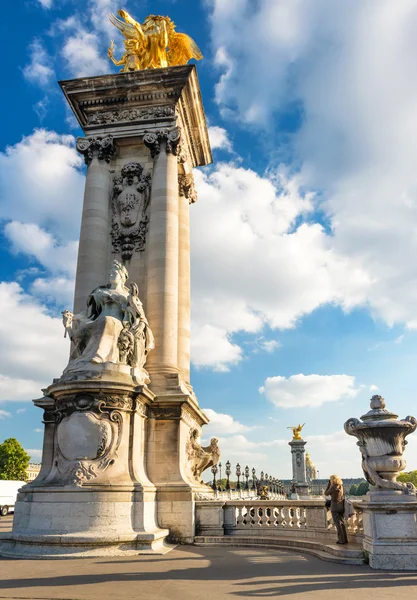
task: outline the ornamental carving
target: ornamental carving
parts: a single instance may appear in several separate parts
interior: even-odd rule
[[[171,106],[148,106],[148,107],[100,112],[95,112],[89,115],[88,120],[89,125],[98,125],[122,122],[168,118],[173,118],[175,115],[175,109]]]
[[[150,149],[151,157],[154,158],[160,153],[161,143],[165,144],[166,153],[171,153],[177,156],[180,147],[181,131],[179,127],[176,127],[170,130],[167,129],[157,130],[145,133],[143,140],[145,145]]]
[[[220,451],[218,445],[218,441],[216,438],[212,438],[209,446],[203,447],[198,443],[199,430],[195,428],[190,430],[189,437],[186,444],[186,452],[190,465],[192,476],[198,481],[200,481],[202,473],[208,468],[218,463],[220,458]]]
[[[57,426],[55,455],[56,477],[59,482],[69,485],[81,486],[96,478],[111,465],[115,462],[115,458],[122,438],[123,422],[123,415],[116,410],[98,413],[87,410],[78,410],[64,417]],[[89,401],[88,396],[79,398],[83,405]]]
[[[184,196],[188,200],[190,204],[197,202],[197,193],[195,188],[194,178],[192,172],[187,174],[182,174],[178,176],[179,194],[180,196]]]
[[[116,151],[116,147],[112,136],[107,136],[105,137],[101,137],[77,138],[76,143],[76,148],[78,152],[84,156],[85,163],[89,166],[93,158],[98,158],[98,160],[103,160],[109,163]]]
[[[123,411],[131,411],[133,408],[133,399],[128,396],[99,396],[95,397],[89,394],[80,394],[75,396],[61,398],[56,400],[55,409],[53,414],[55,423],[59,423],[63,418],[68,416],[77,411],[91,411],[98,415],[115,409]]]
[[[111,235],[113,247],[113,253],[120,253],[123,260],[131,260],[134,251],[144,251],[149,218],[146,214],[150,199],[151,174],[143,174],[143,168],[139,163],[131,162],[123,166],[120,176],[114,178],[113,182]]]
[[[175,407],[150,407],[149,412],[149,418],[152,418],[160,420],[179,419],[181,416],[181,406]]]

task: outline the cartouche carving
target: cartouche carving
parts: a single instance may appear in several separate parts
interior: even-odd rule
[[[144,251],[149,218],[146,214],[150,199],[150,188],[151,178],[150,174],[143,175],[143,167],[138,163],[132,162],[127,164],[122,168],[120,177],[115,177],[113,181],[112,216],[111,236],[114,253],[120,253],[123,260],[131,260],[134,251]]]

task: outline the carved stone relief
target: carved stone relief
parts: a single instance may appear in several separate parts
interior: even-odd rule
[[[120,110],[116,110],[103,112],[95,112],[88,115],[88,121],[89,125],[97,125],[122,122],[127,121],[150,120],[154,119],[173,118],[175,115],[175,109],[171,106],[147,106],[149,107],[136,108]]]
[[[101,137],[77,138],[76,143],[76,148],[78,152],[84,156],[85,163],[89,165],[94,157],[98,158],[99,160],[103,160],[109,163],[116,151],[116,147],[112,136]]]
[[[179,194],[181,196],[183,196],[188,199],[189,203],[195,203],[197,200],[197,193],[195,188],[194,178],[192,172],[187,174],[182,174],[178,176]]]
[[[143,174],[143,168],[139,163],[131,162],[123,166],[120,176],[114,178],[113,183],[111,235],[114,253],[121,253],[122,260],[130,260],[134,251],[144,251],[149,219],[147,213],[150,197],[151,174]]]
[[[179,127],[176,127],[171,130],[163,129],[145,133],[143,140],[145,145],[150,149],[152,158],[155,158],[160,152],[161,143],[165,143],[165,148],[167,153],[171,153],[177,156],[181,138],[181,131]]]

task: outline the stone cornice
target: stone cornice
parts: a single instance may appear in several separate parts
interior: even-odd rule
[[[59,82],[66,98],[86,136],[97,135],[103,136],[110,135],[116,138],[139,136],[151,128],[171,127],[177,124],[183,128],[192,166],[202,166],[212,162],[211,150],[195,64],[159,69],[115,74],[64,81]]]

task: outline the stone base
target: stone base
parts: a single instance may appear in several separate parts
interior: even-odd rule
[[[40,559],[67,558],[87,558],[111,556],[132,556],[140,554],[164,555],[176,546],[165,542],[169,530],[159,530],[155,532],[139,532],[133,535],[110,535],[100,536],[88,534],[68,535],[35,535],[3,534],[0,538],[0,556],[7,557]]]
[[[375,569],[398,570],[417,570],[417,502],[415,496],[397,495],[391,493],[384,496],[374,491],[369,498],[362,502],[354,503],[355,506],[360,507],[363,512],[364,538],[363,543],[363,549],[369,560],[370,566]]]

